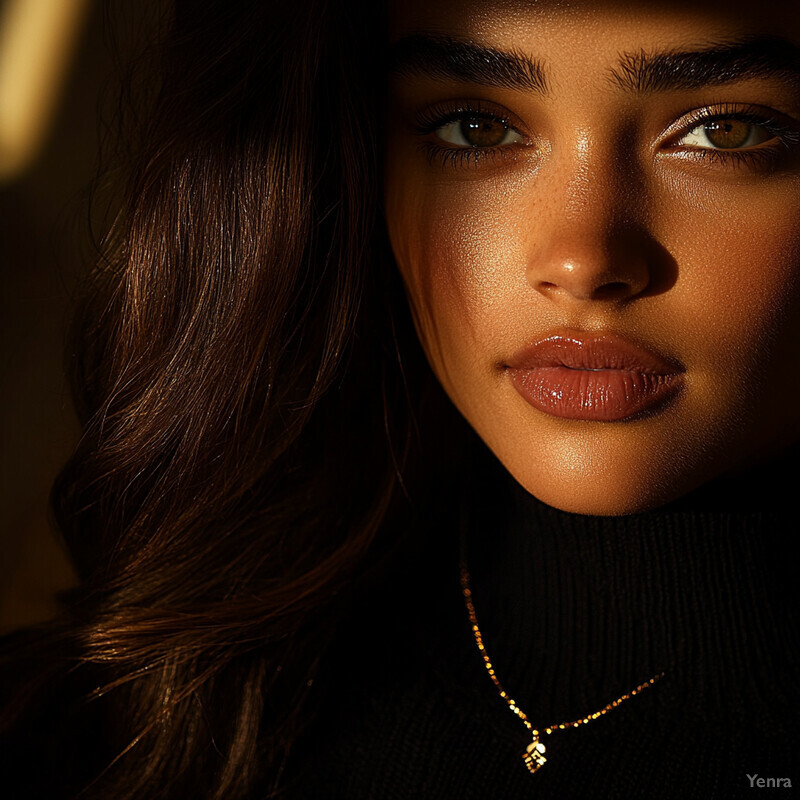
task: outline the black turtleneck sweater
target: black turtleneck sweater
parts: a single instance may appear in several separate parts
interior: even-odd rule
[[[790,513],[794,459],[786,458],[737,478],[719,480],[672,505],[651,512],[615,518],[581,516],[553,510],[529,495],[490,459],[468,485],[460,512],[454,508],[429,541],[412,546],[383,585],[362,597],[320,676],[318,717],[303,741],[289,797],[344,800],[410,798],[489,800],[493,798],[711,798],[750,797],[751,788],[800,786],[797,599],[799,575],[795,558],[796,513]],[[545,736],[548,762],[532,776],[521,759],[531,735],[502,699],[487,673],[472,634],[459,585],[459,537],[465,538],[476,613],[498,678],[537,728],[575,720],[598,710],[656,674],[665,673],[654,685],[589,724]]]

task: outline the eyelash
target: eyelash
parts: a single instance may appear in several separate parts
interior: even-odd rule
[[[684,152],[691,153],[692,158],[711,164],[733,166],[771,167],[789,150],[800,143],[800,131],[795,125],[768,115],[767,110],[756,106],[735,106],[726,103],[714,106],[706,106],[689,112],[681,122],[680,130],[671,136],[673,141],[680,140],[699,127],[721,120],[735,120],[759,126],[772,135],[773,139],[759,146],[741,149],[721,149],[697,147],[687,147]],[[417,115],[415,126],[420,136],[428,137],[450,123],[471,119],[492,121],[519,132],[509,117],[479,103],[468,102],[450,106],[429,108]],[[444,167],[475,167],[485,161],[508,156],[513,150],[511,145],[488,147],[447,146],[428,139],[421,144],[430,164],[437,162]]]
[[[458,104],[454,106],[432,107],[421,112],[416,116],[415,127],[419,135],[425,138],[450,123],[470,119],[486,120],[499,123],[509,128],[516,130],[509,118],[478,102]],[[428,158],[429,163],[439,162],[443,167],[477,166],[482,161],[504,156],[508,153],[508,145],[497,147],[471,147],[445,146],[429,140],[422,142],[422,147]]]
[[[772,139],[754,147],[740,149],[688,148],[694,158],[702,159],[711,164],[717,163],[734,167],[739,166],[748,166],[768,168],[775,165],[784,154],[800,143],[800,130],[789,122],[770,116],[768,110],[757,106],[738,106],[724,103],[714,106],[708,106],[688,112],[676,138],[683,138],[697,128],[721,120],[735,120],[759,126],[772,135]]]

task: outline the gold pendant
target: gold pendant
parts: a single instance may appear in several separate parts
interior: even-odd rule
[[[539,741],[538,734],[534,734],[533,741],[529,744],[523,757],[526,766],[531,773],[535,773],[547,760],[544,754],[546,749],[544,744]]]

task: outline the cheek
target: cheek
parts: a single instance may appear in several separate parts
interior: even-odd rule
[[[390,238],[398,266],[403,276],[418,333],[435,373],[458,405],[460,374],[491,371],[491,353],[501,354],[504,342],[519,337],[520,320],[507,314],[507,297],[526,293],[524,249],[528,233],[516,215],[509,212],[516,199],[509,188],[498,182],[488,186],[482,182],[480,192],[470,182],[415,182],[413,178],[390,185],[387,201],[387,218]],[[413,188],[425,184],[424,192]]]
[[[695,368],[694,375],[697,380],[714,377],[716,389],[709,383],[706,401],[720,404],[727,396],[730,402],[737,402],[743,394],[752,402],[754,393],[767,393],[795,382],[794,372],[786,369],[787,363],[800,363],[800,198],[796,182],[763,194],[753,190],[729,193],[726,204],[702,197],[691,206],[673,202],[663,207],[658,216],[662,229],[659,234],[678,263],[678,280],[662,301],[673,317],[669,324]]]
[[[758,192],[745,188],[726,197],[724,203],[712,196],[701,197],[692,204],[676,202],[665,204],[656,217],[655,228],[663,219],[663,238],[679,264],[680,276],[695,297],[694,304],[711,315],[729,319],[739,316],[746,318],[754,312],[760,317],[781,316],[788,302],[797,295],[800,248],[800,185],[788,184],[782,191]]]

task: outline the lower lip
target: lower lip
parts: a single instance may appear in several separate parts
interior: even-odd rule
[[[513,368],[508,369],[513,384],[522,397],[534,407],[552,416],[569,419],[610,422],[627,419],[662,406],[677,393],[682,383],[680,374],[655,374],[633,370],[615,369],[578,369],[561,366],[549,366],[525,369]]]

